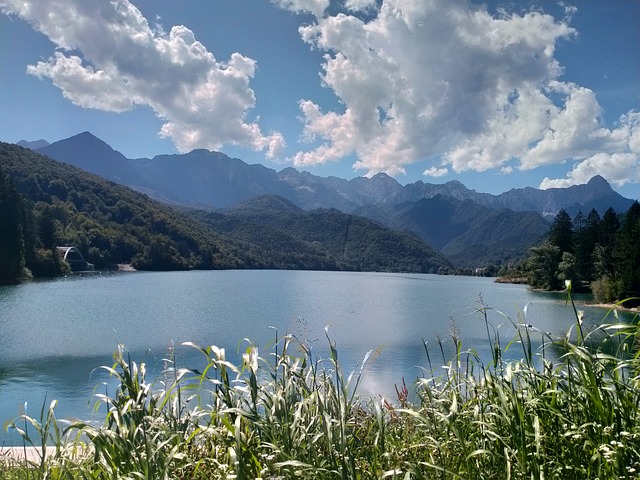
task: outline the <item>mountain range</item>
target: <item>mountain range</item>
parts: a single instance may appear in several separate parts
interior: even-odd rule
[[[473,266],[489,263],[496,263],[520,257],[549,231],[549,221],[563,208],[573,217],[580,209],[585,215],[594,208],[602,214],[609,207],[625,212],[633,202],[616,193],[603,177],[595,176],[587,184],[544,190],[532,188],[513,189],[499,195],[477,192],[456,181],[436,185],[419,181],[404,186],[388,175],[380,173],[370,178],[360,177],[349,180],[333,177],[320,177],[288,167],[278,172],[259,164],[250,165],[239,159],[206,150],[194,150],[186,154],[159,155],[152,158],[129,159],[89,132],[85,132],[50,144],[22,143],[37,152],[132,188],[164,203],[212,210],[231,209],[241,203],[266,195],[274,195],[303,210],[330,209],[367,218],[398,230],[409,232],[442,252],[457,266]]]
[[[259,164],[250,165],[239,159],[229,157],[221,153],[198,149],[185,154],[159,155],[152,158],[129,159],[89,132],[85,132],[75,136],[33,149],[40,153],[140,191],[164,202],[208,208],[226,208],[263,194],[278,195],[307,210],[318,208],[335,208],[344,212],[352,212],[365,205],[388,204],[400,204],[441,195],[459,200],[471,200],[480,205],[495,209],[506,208],[515,211],[533,211],[545,216],[555,216],[562,207],[573,216],[580,208],[585,213],[594,208],[602,213],[610,207],[617,211],[626,211],[633,202],[616,193],[604,178],[595,175],[587,184],[543,190],[532,188],[513,189],[498,196],[469,189],[456,180],[441,184],[432,184],[418,181],[404,186],[388,175],[380,173],[370,178],[360,177],[349,180],[333,177],[321,177],[289,167],[278,172]]]

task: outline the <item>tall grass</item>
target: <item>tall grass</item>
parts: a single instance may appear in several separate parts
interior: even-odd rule
[[[27,445],[39,447],[40,462],[16,465],[0,462],[0,475],[4,478],[98,479],[299,478],[353,479],[360,478],[447,479],[640,478],[640,359],[636,343],[638,324],[607,323],[588,333],[583,330],[582,313],[574,307],[576,326],[558,340],[519,321],[510,322],[516,334],[505,346],[489,318],[494,312],[482,304],[477,310],[485,326],[493,357],[485,363],[474,350],[465,350],[454,331],[450,339],[456,352],[452,360],[445,357],[443,340],[434,351],[425,343],[426,374],[415,382],[416,402],[410,402],[409,388],[403,382],[396,386],[397,399],[358,398],[358,386],[368,355],[355,373],[345,376],[340,368],[336,346],[327,335],[329,356],[322,360],[292,334],[279,337],[263,357],[257,347],[248,341],[240,363],[229,362],[223,348],[186,344],[202,353],[204,368],[197,370],[178,368],[170,357],[163,378],[147,383],[145,367],[129,360],[121,347],[108,371],[119,383],[114,395],[98,394],[98,401],[108,410],[103,426],[84,423],[62,424],[54,415],[55,402],[36,419],[23,415],[13,423]],[[532,336],[543,338],[543,347],[534,351]],[[42,447],[47,443],[57,446],[52,454]],[[507,352],[518,361],[505,361],[503,355]]]

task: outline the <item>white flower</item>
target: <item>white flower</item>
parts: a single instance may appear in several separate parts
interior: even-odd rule
[[[247,349],[247,352],[243,354],[243,360],[245,367],[250,368],[254,373],[258,368],[258,347],[252,346]]]
[[[218,361],[225,361],[226,357],[224,348],[220,348],[212,344],[211,349],[216,356]]]

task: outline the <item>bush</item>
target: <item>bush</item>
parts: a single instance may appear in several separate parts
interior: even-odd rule
[[[613,303],[625,297],[624,287],[622,282],[612,280],[606,276],[593,281],[591,284],[592,291],[595,301],[601,303]]]
[[[53,249],[37,248],[33,259],[29,262],[27,266],[34,276],[39,277],[56,277],[70,273],[70,269],[59,253],[57,249]]]

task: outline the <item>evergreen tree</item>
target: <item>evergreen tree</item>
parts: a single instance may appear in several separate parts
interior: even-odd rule
[[[573,227],[571,218],[565,210],[561,209],[556,216],[549,233],[549,242],[559,248],[560,252],[566,252],[573,253]]]
[[[614,283],[617,279],[618,261],[616,247],[618,233],[620,229],[620,222],[617,213],[610,207],[604,214],[600,225],[597,245],[594,249],[595,272],[597,277],[606,277]]]
[[[632,205],[627,212],[624,218],[617,247],[617,257],[620,261],[619,269],[621,282],[627,296],[636,296],[640,295],[640,204],[636,201]]]
[[[23,212],[24,208],[19,194],[15,188],[8,175],[4,175],[0,168],[0,229],[2,233],[0,236],[0,284],[5,284],[16,283],[23,273],[25,262],[25,247],[22,226]]]
[[[585,234],[587,227],[587,221],[580,209],[573,220],[573,239],[575,263],[576,274],[581,278],[587,278],[588,272],[591,262],[592,250],[588,249],[589,245]]]
[[[57,245],[55,220],[52,207],[49,205],[45,205],[40,210],[38,218],[37,216],[38,235],[42,246],[47,249],[54,249]]]
[[[586,224],[582,236],[582,248],[584,249],[586,257],[585,262],[582,266],[581,275],[584,280],[591,281],[595,279],[594,260],[594,251],[600,237],[601,221],[601,217],[595,209],[592,209],[586,219]]]
[[[620,229],[620,220],[618,214],[611,207],[606,210],[601,222],[599,243],[604,246],[612,246],[615,242],[615,238]]]

